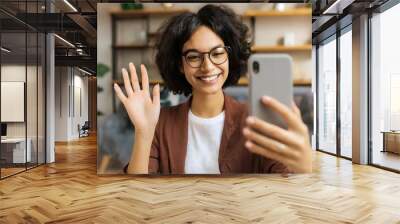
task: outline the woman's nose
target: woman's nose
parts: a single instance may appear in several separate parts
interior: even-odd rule
[[[208,55],[204,55],[204,59],[202,65],[201,63],[201,67],[200,67],[203,72],[205,72],[211,70],[214,65],[209,58]]]

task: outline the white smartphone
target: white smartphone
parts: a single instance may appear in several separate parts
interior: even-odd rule
[[[261,97],[265,95],[272,97],[276,99],[285,105],[291,108],[293,97],[292,70],[292,60],[290,56],[285,54],[252,54],[248,61],[249,88],[250,108],[250,114],[268,122],[287,129],[287,125],[286,123],[279,114],[265,106],[261,101]]]

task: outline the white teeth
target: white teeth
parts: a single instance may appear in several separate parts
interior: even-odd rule
[[[206,81],[211,81],[215,80],[218,76],[219,74],[215,75],[214,75],[206,77],[200,77],[201,80]]]

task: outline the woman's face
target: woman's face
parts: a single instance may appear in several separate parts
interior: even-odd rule
[[[221,90],[224,83],[228,77],[229,69],[229,61],[227,52],[223,41],[219,36],[206,26],[200,26],[192,35],[188,41],[183,45],[182,53],[185,53],[186,57],[182,57],[182,67],[186,80],[191,84],[192,88],[193,94],[199,93],[204,94],[214,94]],[[206,54],[207,51],[210,54]]]

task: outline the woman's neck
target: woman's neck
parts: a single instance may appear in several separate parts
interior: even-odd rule
[[[191,110],[194,115],[201,117],[207,118],[214,117],[221,113],[223,111],[224,101],[224,94],[222,90],[214,94],[201,94],[193,92],[193,95],[191,105]]]

